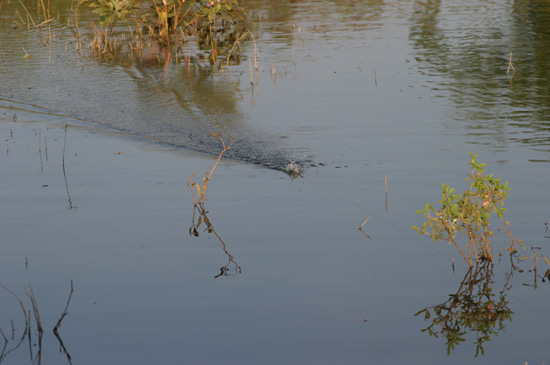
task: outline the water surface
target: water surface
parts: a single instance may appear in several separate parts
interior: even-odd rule
[[[442,303],[459,290],[468,268],[454,247],[417,235],[409,226],[422,223],[415,211],[439,198],[442,181],[464,190],[469,151],[477,153],[489,172],[501,175],[511,186],[506,215],[515,234],[540,255],[548,256],[548,237],[549,125],[547,4],[528,1],[485,2],[474,1],[246,2],[259,53],[259,68],[251,87],[248,60],[253,61],[254,43],[243,42],[240,63],[213,73],[204,65],[101,61],[74,51],[74,36],[62,20],[52,26],[57,38],[51,48],[40,43],[48,31],[12,29],[13,4],[2,6],[0,49],[0,103],[1,229],[0,282],[20,296],[29,307],[24,285],[32,284],[45,330],[41,362],[49,364],[67,361],[51,331],[64,309],[72,279],[75,291],[60,332],[74,364],[162,363],[399,363],[542,363],[549,360],[546,343],[548,283],[534,277],[531,260],[523,262],[506,286],[510,266],[506,255],[494,264],[491,287],[496,296],[502,290],[513,318],[484,346],[486,354],[475,357],[475,332],[448,355],[445,340],[420,331],[432,323],[414,313]],[[208,132],[224,129],[237,141],[216,171],[209,188],[208,217],[225,244],[199,228],[200,237],[189,236],[194,207],[186,182],[193,173],[200,177],[212,167],[220,147]],[[0,327],[9,338],[12,318],[19,328],[23,322],[16,299],[1,291]],[[306,166],[303,176],[294,180],[277,170],[289,160],[298,160]],[[4,358],[3,363],[31,363],[27,342]],[[498,232],[493,241],[495,251],[505,253],[506,237]],[[537,273],[542,276],[548,267],[540,258]],[[357,228],[369,216],[364,228],[368,238]],[[515,73],[507,72],[511,54]],[[32,58],[24,60],[23,46]],[[384,178],[389,180],[386,200]]]

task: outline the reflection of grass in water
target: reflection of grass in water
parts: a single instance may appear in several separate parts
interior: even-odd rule
[[[0,287],[17,300],[24,319],[23,333],[17,341],[15,337],[15,332],[22,329],[16,328],[12,318],[11,323],[11,335],[9,340],[5,333],[0,327],[0,334],[3,338],[4,344],[0,353],[0,364],[4,361],[9,354],[21,347],[26,338],[28,342],[31,363],[41,363],[43,333],[44,333],[42,322],[39,311],[37,299],[30,284],[25,288],[25,292],[30,301],[31,308],[28,311],[23,301],[18,295],[0,283]],[[53,329],[53,332],[57,339],[63,352],[67,357],[68,363],[72,365],[71,358],[58,332],[63,320],[68,313],[68,309],[73,293],[73,283],[71,279],[71,290],[64,310]],[[33,344],[32,331],[32,321],[33,315],[36,328],[37,332],[37,341]],[[15,342],[12,347],[8,347],[11,340]],[[33,347],[37,347],[36,353],[33,352]]]

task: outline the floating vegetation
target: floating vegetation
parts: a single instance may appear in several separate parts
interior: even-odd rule
[[[454,245],[471,268],[481,260],[487,260],[494,263],[490,238],[494,236],[494,231],[490,229],[490,219],[492,214],[496,214],[504,226],[504,231],[510,238],[510,245],[508,249],[510,253],[517,252],[517,245],[523,246],[521,240],[512,236],[509,222],[503,220],[503,214],[506,210],[504,206],[504,201],[507,197],[509,189],[507,183],[502,183],[499,178],[489,175],[484,175],[484,164],[476,162],[477,155],[470,154],[472,170],[465,180],[469,183],[469,188],[462,195],[454,194],[454,189],[443,183],[442,197],[439,201],[441,208],[435,210],[432,204],[426,204],[425,209],[416,212],[422,214],[426,219],[421,228],[415,226],[411,226],[421,234],[430,236],[434,241],[442,240]],[[459,237],[464,237],[463,242]]]

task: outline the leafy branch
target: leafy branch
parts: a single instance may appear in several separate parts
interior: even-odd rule
[[[414,226],[410,227],[423,235],[428,235],[435,241],[442,240],[454,245],[459,251],[469,266],[473,267],[474,261],[487,260],[493,262],[492,248],[490,244],[490,238],[494,236],[494,232],[490,228],[492,214],[496,214],[504,225],[506,234],[510,236],[510,252],[517,251],[516,245],[523,245],[520,239],[512,238],[510,223],[503,220],[504,202],[508,195],[509,188],[507,182],[503,183],[492,174],[488,175],[484,174],[485,164],[477,162],[477,155],[470,154],[472,170],[465,180],[469,183],[469,188],[462,195],[454,193],[455,189],[443,183],[442,188],[441,208],[435,210],[432,204],[427,204],[423,210],[416,211],[418,214],[422,214],[426,219],[421,228]],[[461,242],[460,237],[465,237],[465,243]]]

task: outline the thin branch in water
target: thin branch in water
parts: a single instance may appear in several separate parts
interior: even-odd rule
[[[365,224],[370,220],[370,217],[369,217],[360,225],[359,230],[369,239],[371,239],[371,237],[362,229]]]
[[[510,50],[510,55],[508,67],[506,72],[509,78],[510,86],[511,89],[512,87],[512,80],[515,74],[515,69],[512,63],[512,53]],[[512,70],[512,72],[510,75],[510,70]]]
[[[512,76],[511,76],[512,78],[515,73],[515,69],[512,63],[512,53],[510,50],[509,64],[507,69],[507,73],[509,76],[510,72],[510,68],[512,71]]]
[[[39,128],[39,140],[38,149],[40,162],[40,166],[41,166],[40,170],[42,174],[44,173],[43,162],[42,156],[41,135],[41,128]]]
[[[388,190],[387,175],[385,175],[385,204],[386,212],[388,212]]]
[[[65,158],[66,146],[67,136],[68,126],[67,123],[64,127],[65,132],[64,139],[62,162],[63,173],[65,182],[67,195],[68,197],[68,204],[67,209],[71,210],[75,208],[72,203],[72,201],[69,190],[65,167]]]

